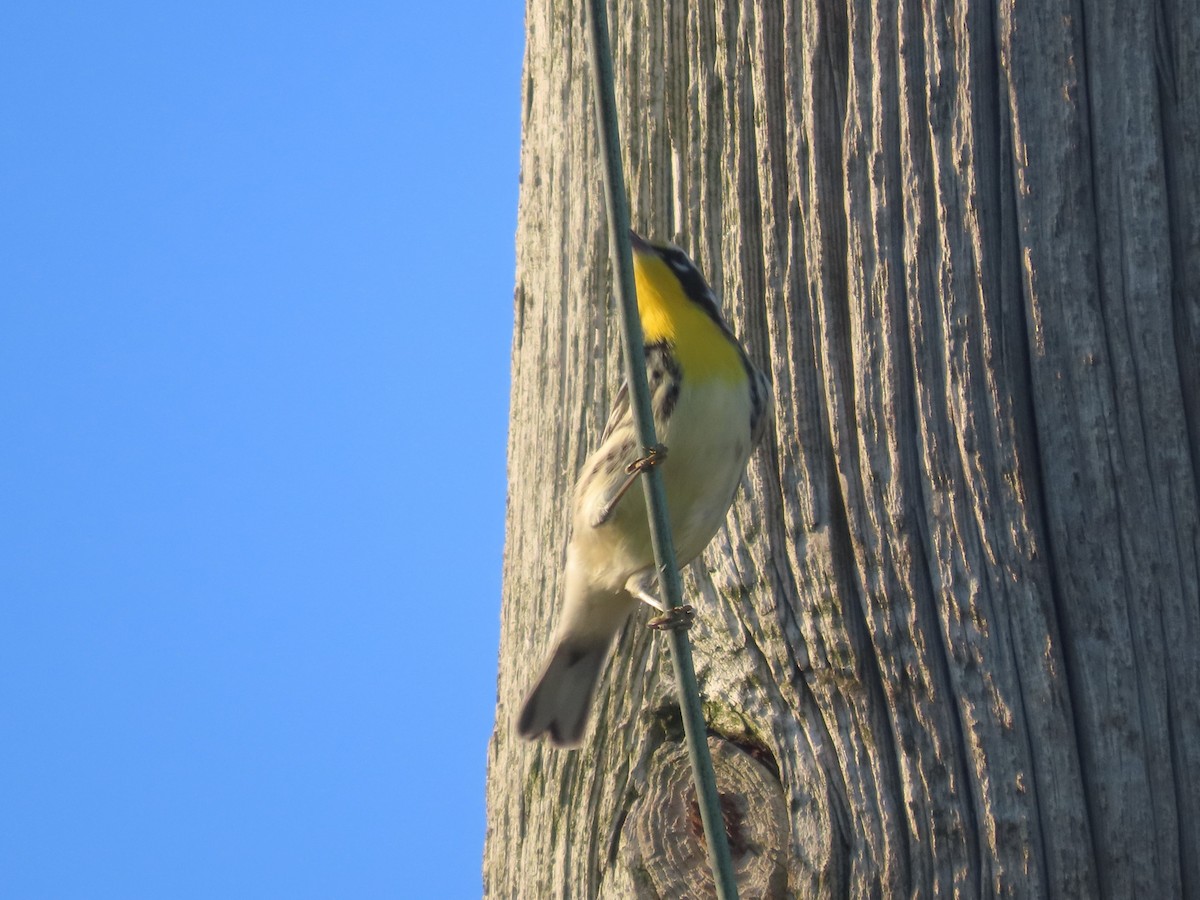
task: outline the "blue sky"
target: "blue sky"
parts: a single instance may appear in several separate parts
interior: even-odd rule
[[[519,139],[522,4],[478,3],[447,17],[438,3],[267,4],[9,3],[0,66],[0,815],[0,894],[7,898],[478,897],[486,757],[495,693]]]

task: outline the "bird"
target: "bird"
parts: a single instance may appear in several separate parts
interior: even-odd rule
[[[544,735],[557,747],[576,747],[583,741],[597,681],[615,637],[640,601],[664,613],[649,624],[675,628],[682,613],[668,611],[656,593],[658,581],[643,490],[629,490],[642,471],[651,466],[660,466],[678,564],[682,567],[698,556],[720,528],[734,499],[750,456],[766,431],[773,397],[767,376],[755,366],[722,317],[715,295],[694,263],[677,245],[649,241],[631,231],[632,258],[657,447],[639,448],[627,381],[620,386],[597,448],[585,460],[574,491],[561,606],[550,653],[516,720],[518,735],[530,741]]]

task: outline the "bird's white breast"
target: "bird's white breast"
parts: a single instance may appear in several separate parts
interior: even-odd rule
[[[740,482],[751,449],[749,383],[715,379],[694,386],[684,379],[672,415],[657,437],[667,448],[667,456],[660,469],[665,487],[677,560],[681,567],[699,555],[722,524]],[[590,525],[590,513],[576,518],[568,560],[582,579],[597,588],[619,590],[630,576],[654,566],[644,493],[638,484],[623,497],[611,519],[601,526]]]

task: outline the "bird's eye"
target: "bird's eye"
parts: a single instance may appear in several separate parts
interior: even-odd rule
[[[686,273],[692,268],[686,257],[680,251],[674,250],[666,255],[665,260],[672,269],[681,274]]]

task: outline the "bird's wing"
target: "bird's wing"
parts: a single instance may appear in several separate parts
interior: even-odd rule
[[[592,525],[599,525],[608,519],[629,486],[630,474],[626,468],[640,456],[627,381],[621,385],[615,398],[598,448],[588,457],[578,482],[576,503],[594,506],[585,517]],[[647,376],[651,394],[656,433],[662,434],[677,400],[680,388],[680,370],[666,344],[646,346]]]
[[[605,444],[616,429],[625,426],[632,426],[631,409],[629,397],[628,382],[622,382],[613,403],[600,441],[601,445]]]

